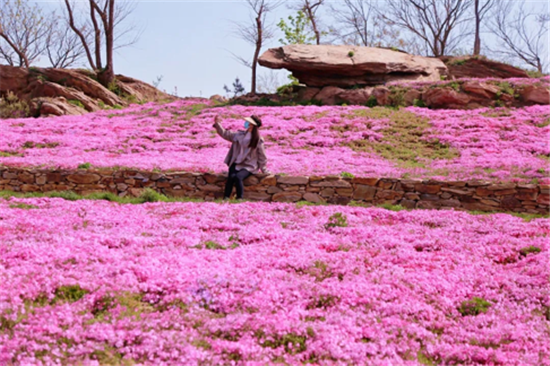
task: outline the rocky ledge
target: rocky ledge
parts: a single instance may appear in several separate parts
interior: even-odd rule
[[[139,103],[153,101],[173,101],[174,97],[158,90],[154,87],[141,81],[121,75],[116,75],[116,79],[112,86],[106,88],[98,82],[95,74],[90,71],[79,69],[61,69],[32,67],[28,69],[3,65],[0,65],[0,96],[5,96],[9,93],[15,94],[18,99],[29,105],[28,114],[34,117],[52,115],[78,115],[106,108],[120,108],[133,103]]]
[[[306,201],[314,203],[328,203],[345,205],[353,201],[369,205],[377,205],[387,203],[395,205],[399,204],[407,208],[472,210],[521,212],[537,214],[548,214],[550,202],[550,185],[534,184],[501,183],[497,184],[483,181],[446,181],[378,178],[372,177],[306,176],[263,175],[250,176],[245,182],[245,198],[254,201],[289,202]],[[19,192],[42,192],[71,190],[83,195],[95,192],[108,191],[123,196],[128,195],[139,196],[145,188],[150,188],[169,196],[199,198],[207,201],[222,198],[226,175],[220,174],[177,172],[152,172],[133,170],[94,169],[58,170],[0,167],[0,190],[7,190]]]

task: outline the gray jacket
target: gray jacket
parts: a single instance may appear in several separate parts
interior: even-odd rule
[[[267,173],[266,165],[267,161],[263,138],[260,138],[257,147],[252,149],[248,147],[249,138],[245,144],[244,142],[247,131],[239,131],[235,132],[226,130],[219,124],[216,124],[215,127],[218,134],[227,141],[232,142],[231,147],[224,161],[229,167],[236,162],[240,151],[242,161],[238,162],[236,166],[237,170],[245,169],[254,174],[260,170],[264,173]]]

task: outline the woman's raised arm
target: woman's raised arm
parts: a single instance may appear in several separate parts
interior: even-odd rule
[[[229,131],[223,128],[220,123],[220,119],[219,115],[216,115],[215,120],[215,122],[213,126],[216,130],[219,135],[224,139],[230,142],[233,142],[236,134],[235,132]]]

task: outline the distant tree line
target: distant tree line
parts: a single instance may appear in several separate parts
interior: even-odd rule
[[[520,64],[541,72],[548,71],[548,27],[550,20],[548,8],[542,11],[529,7],[524,1],[472,0],[344,0],[337,2],[322,0],[243,0],[250,12],[250,23],[236,23],[234,33],[254,47],[251,57],[233,56],[251,70],[251,93],[257,92],[257,59],[267,42],[275,37],[277,31],[283,33],[280,44],[340,44],[390,48],[427,56],[461,55],[478,55],[484,53],[505,61]],[[114,50],[135,43],[140,33],[136,27],[128,23],[128,17],[135,8],[136,0],[62,0],[59,10],[48,12],[31,0],[1,0],[0,5],[0,61],[10,65],[29,68],[41,57],[46,58],[52,67],[65,68],[84,62],[94,71],[103,85],[107,86],[114,81]],[[285,5],[292,15],[275,23],[269,19],[275,9]],[[491,48],[486,40],[492,37]]]
[[[107,86],[114,81],[114,59],[113,54],[116,49],[135,43],[140,32],[133,26],[124,24],[127,17],[135,8],[135,3],[130,1],[100,0],[88,0],[84,1],[64,0],[60,13],[56,11],[46,12],[35,3],[28,0],[1,0],[0,5],[0,60],[10,65],[28,68],[42,56],[46,57],[52,67],[59,68],[67,68],[86,60],[89,66],[97,75],[98,81]]]

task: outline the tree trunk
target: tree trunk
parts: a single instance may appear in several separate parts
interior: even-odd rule
[[[252,62],[252,76],[251,93],[256,94],[257,62],[262,45],[262,39],[263,35],[262,33],[261,12],[256,19],[257,33],[256,47],[255,50]]]
[[[480,39],[480,22],[481,22],[479,10],[479,0],[475,0],[474,2],[475,10],[475,33],[474,44],[473,55],[479,55],[480,53],[481,42]]]
[[[98,69],[102,69],[101,50],[101,31],[97,22],[97,20],[95,14],[96,11],[92,3],[95,0],[90,0],[90,14],[94,30],[95,52],[96,64],[96,68]]]
[[[106,27],[106,63],[106,67],[104,71],[104,79],[106,83],[105,85],[107,86],[114,81],[114,64],[113,60],[114,42],[114,16],[115,0],[109,0],[109,6],[108,10],[109,12],[108,27]]]

